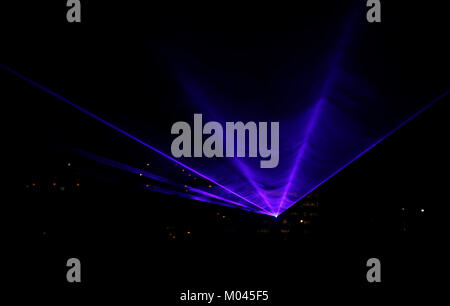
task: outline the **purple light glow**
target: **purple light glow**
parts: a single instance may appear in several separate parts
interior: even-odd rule
[[[283,211],[286,210],[312,192],[323,184],[341,171],[362,156],[368,152],[384,140],[393,134],[402,127],[414,119],[425,111],[438,101],[442,99],[450,93],[450,90],[448,90],[433,100],[427,105],[415,113],[410,117],[406,120],[401,123],[378,140],[373,144],[368,147],[358,154],[348,162],[341,167],[326,178],[307,192],[304,195],[293,201],[288,205],[283,207]]]
[[[140,175],[144,177],[167,186],[166,188],[159,186],[150,185],[150,189],[156,191],[165,191],[162,193],[171,194],[182,195],[183,197],[194,198],[192,193],[196,193],[195,198],[201,197],[203,202],[215,203],[232,207],[237,207],[248,210],[248,207],[234,200],[226,198],[230,196],[230,193],[225,193],[223,197],[204,190],[173,181],[173,180],[133,167],[110,159],[86,152],[81,150],[77,150],[81,155],[99,163],[123,170],[131,173]],[[188,189],[190,193],[180,192],[175,191],[174,189],[185,190],[183,189]]]
[[[354,79],[337,70],[333,70],[321,93],[321,97],[317,102],[302,110],[300,117],[286,124],[290,132],[282,135],[285,146],[280,154],[282,163],[279,168],[269,169],[260,169],[257,165],[258,161],[247,159],[232,159],[231,164],[235,167],[233,171],[229,164],[230,160],[222,160],[213,164],[209,163],[188,165],[168,155],[122,129],[9,68],[2,64],[3,68],[20,78],[44,91],[151,150],[167,160],[179,165],[218,186],[207,191],[200,188],[189,186],[185,192],[180,190],[185,185],[167,177],[144,171],[128,165],[87,153],[83,154],[94,160],[133,173],[138,173],[149,179],[159,182],[161,186],[151,185],[148,189],[158,192],[184,197],[200,201],[243,209],[276,217],[300,200],[417,116],[448,94],[449,90],[415,112],[410,110],[403,112],[404,121],[393,117],[389,124],[377,127],[377,135],[368,137],[357,130],[363,126],[359,121],[361,113],[370,113],[371,107],[357,103],[352,99],[340,94],[343,87],[349,86]],[[363,111],[353,107],[352,111],[344,111],[349,104],[359,106]]]
[[[257,204],[256,204],[237,193],[225,186],[219,183],[205,175],[190,167],[184,164],[172,157],[166,154],[129,133],[113,124],[107,121],[83,108],[63,97],[32,80],[13,70],[5,65],[1,64],[1,67],[12,73],[18,77],[38,88],[57,98],[61,101],[73,107],[87,115],[108,126],[120,133],[141,144],[164,157],[170,160],[192,172],[207,180],[224,189],[230,193],[238,197],[246,202],[249,209],[257,211],[260,210],[265,213],[270,214],[273,212],[269,212],[264,208]],[[243,203],[242,206],[246,206]]]

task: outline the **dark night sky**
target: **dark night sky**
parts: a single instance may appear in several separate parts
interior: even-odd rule
[[[401,288],[422,287],[425,282],[438,283],[434,271],[441,270],[442,247],[446,240],[445,204],[447,198],[449,97],[444,98],[318,189],[319,215],[310,228],[297,224],[297,214],[307,211],[301,202],[286,212],[287,226],[283,220],[142,190],[141,178],[87,160],[74,152],[75,147],[125,158],[143,166],[150,158],[139,146],[10,74],[2,70],[3,121],[6,125],[7,176],[12,184],[13,200],[7,203],[11,234],[21,245],[18,258],[27,258],[33,272],[42,276],[39,288],[71,290],[64,282],[64,260],[69,256],[78,256],[87,263],[86,281],[78,292],[96,295],[117,287],[124,293],[152,289],[157,297],[174,302],[176,292],[184,288],[266,288],[272,291],[274,301],[283,302],[296,298],[299,286],[312,290],[331,290],[341,286],[343,291],[362,289],[378,293]],[[120,118],[128,130],[151,129],[158,125],[164,131],[185,111],[182,91],[174,86],[175,79],[160,51],[163,45],[189,56],[205,56],[203,44],[221,49],[223,43],[250,51],[266,41],[294,37],[298,30],[310,35],[320,30],[306,26],[341,18],[347,7],[340,4],[243,6],[218,4],[167,7],[150,5],[146,8],[130,4],[90,3],[84,7],[83,23],[77,28],[65,23],[65,7],[35,2],[25,10],[18,4],[13,5],[4,34],[2,52],[3,63],[108,119]],[[382,51],[384,59],[408,76],[401,80],[376,69],[376,60],[360,70],[373,68],[375,79],[384,81],[379,95],[394,97],[403,89],[414,90],[406,94],[414,104],[429,93],[448,87],[448,47],[443,43],[449,29],[446,11],[433,4],[419,6],[400,1],[395,4],[386,3],[380,33],[372,28],[374,40],[384,44],[371,47],[370,35],[357,61],[366,62]],[[375,289],[364,283],[365,259],[378,256],[386,261],[385,282]],[[26,281],[27,270],[21,264],[12,283],[34,287],[33,283]],[[269,228],[273,234],[267,237],[256,234],[260,228]],[[326,277],[330,275],[343,275],[339,286]],[[51,188],[52,181],[67,188],[63,193]],[[286,55],[281,51],[264,48],[276,58]],[[154,134],[160,144],[166,141],[162,132]],[[158,103],[141,103],[139,97],[143,96]],[[175,241],[166,239],[169,232],[178,233]],[[287,239],[280,232],[286,228],[292,230]],[[34,182],[38,182],[40,189],[26,190]],[[289,47],[300,48],[301,42],[292,42]],[[272,71],[269,63],[260,71]],[[203,59],[214,63],[215,57]]]

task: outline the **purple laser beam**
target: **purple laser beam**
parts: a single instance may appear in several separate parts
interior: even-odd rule
[[[115,125],[94,114],[87,110],[54,92],[47,88],[32,80],[12,69],[3,64],[0,64],[2,68],[6,70],[27,82],[40,89],[57,98],[61,101],[73,107],[87,115],[106,125],[120,133],[141,144],[155,152],[172,161],[192,172],[222,188],[254,206],[267,213],[271,213],[262,207],[256,204],[223,185],[219,183],[205,175],[186,165],[172,157],[166,154],[129,133]]]
[[[103,157],[81,150],[75,150],[84,156],[92,160],[102,164],[106,165],[129,172],[135,174],[140,174],[143,176],[159,182],[165,183],[173,186],[181,188],[187,186],[189,190],[204,196],[216,199],[233,205],[233,207],[238,206],[244,209],[249,209],[242,204],[211,193],[200,189],[189,186],[185,184],[178,183],[174,181],[158,175],[125,164],[108,158]]]
[[[415,113],[410,117],[401,123],[395,128],[382,137],[377,141],[373,144],[358,154],[352,159],[344,165],[330,175],[322,181],[317,185],[301,196],[296,200],[292,202],[285,207],[283,207],[283,212],[312,192],[341,171],[366,153],[372,149],[381,142],[393,134],[402,127],[414,119],[425,111],[430,107],[450,93],[450,90],[448,90],[433,100],[428,104]]]

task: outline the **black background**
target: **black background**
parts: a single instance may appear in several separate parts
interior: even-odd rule
[[[5,263],[13,268],[15,276],[8,281],[15,287],[31,294],[26,297],[49,299],[65,297],[86,299],[95,297],[102,301],[120,298],[176,303],[182,290],[210,290],[218,293],[224,290],[269,290],[270,303],[279,304],[367,295],[362,301],[373,297],[432,298],[445,293],[447,266],[446,248],[448,244],[446,212],[448,180],[448,97],[443,99],[316,190],[320,203],[319,217],[308,234],[300,231],[283,240],[279,233],[265,238],[255,234],[255,229],[264,225],[276,230],[281,226],[281,220],[226,208],[199,204],[193,201],[139,190],[134,178],[91,163],[62,148],[61,143],[95,145],[96,136],[89,137],[90,131],[100,131],[105,152],[118,135],[56,102],[54,98],[7,72],[2,70],[2,94],[7,176],[13,196],[3,202],[8,236],[15,242],[11,254],[15,260]],[[128,63],[115,63],[126,79],[127,65],[141,65],[159,70],[157,61],[143,64],[133,60],[133,52],[126,47],[143,27],[155,25],[148,19],[164,20],[164,14],[173,13],[181,17],[202,15],[212,11],[207,20],[215,25],[204,30],[237,34],[251,22],[247,15],[254,10],[272,13],[282,25],[284,13],[292,15],[303,12],[305,19],[310,13],[339,14],[338,4],[319,3],[306,9],[306,3],[272,6],[208,4],[185,4],[172,10],[154,5],[144,6],[128,3],[83,3],[82,24],[68,24],[65,19],[65,1],[52,3],[18,3],[4,9],[2,58],[5,64],[73,101],[82,101],[92,109],[101,108],[103,103],[90,96],[89,80],[99,78],[93,72],[101,70],[93,60],[97,56],[112,57],[122,51],[130,58]],[[412,51],[401,54],[405,64],[412,63],[410,69],[423,69],[423,74],[430,73],[433,65],[417,64],[413,54],[426,54],[431,64],[446,58],[442,65],[449,67],[445,50],[433,50],[429,45],[448,36],[448,18],[442,4],[416,4],[400,1],[383,7],[383,27],[411,27],[418,33],[428,26],[437,29],[423,41],[416,41],[413,34],[400,45],[391,37],[393,52]],[[50,182],[55,175],[65,179],[81,178],[83,189],[54,193],[43,189],[28,193],[23,186],[33,181]],[[82,284],[68,284],[65,279],[65,261],[75,256],[82,261]],[[367,258],[378,257],[382,263],[382,283],[369,285],[365,278]],[[104,29],[106,36],[118,34],[123,50],[109,52],[111,46],[102,46],[102,38],[96,35]],[[167,227],[174,227],[180,232],[192,231],[192,238],[167,240]],[[163,87],[166,80],[154,80],[159,94],[167,98],[178,95]],[[157,121],[158,105],[151,105],[149,115]],[[124,100],[119,94],[111,103],[113,108]],[[225,22],[233,12],[238,16],[235,23]],[[95,83],[106,88],[110,84],[106,78]],[[198,18],[188,24],[203,27]],[[420,86],[433,88],[433,83],[422,82]],[[66,169],[67,160],[74,164],[74,169]],[[159,40],[165,37],[163,31],[156,31]],[[361,13],[365,17],[366,8],[362,0]],[[228,221],[222,221],[217,215],[227,215]],[[448,76],[442,76],[443,82],[448,81]],[[32,294],[36,288],[40,296]]]

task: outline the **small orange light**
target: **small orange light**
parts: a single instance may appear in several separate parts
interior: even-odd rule
[[[79,187],[80,185],[80,183],[76,183],[76,186]]]
[[[192,233],[189,231],[186,233],[189,235]]]
[[[51,185],[56,186],[56,182],[55,182]]]
[[[213,188],[212,187],[211,183],[210,185],[208,185],[209,188]]]
[[[142,176],[144,174],[140,173],[139,172],[139,176]]]
[[[149,165],[150,167],[150,163],[146,163],[147,168]]]
[[[146,187],[149,188],[151,186],[148,184],[146,184]]]

